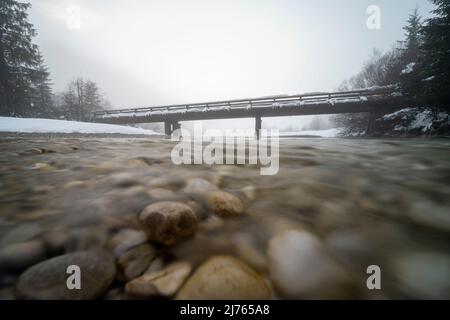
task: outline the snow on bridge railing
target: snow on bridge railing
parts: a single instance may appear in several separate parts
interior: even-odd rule
[[[123,109],[97,111],[92,113],[93,118],[126,117],[160,115],[163,114],[184,113],[193,111],[198,112],[202,112],[226,110],[249,109],[261,107],[265,107],[280,108],[284,106],[296,106],[320,104],[327,103],[331,105],[342,103],[360,102],[362,103],[368,100],[368,97],[382,96],[384,97],[388,96],[392,97],[397,96],[401,96],[398,86],[391,86],[377,87],[379,86],[362,89],[330,93],[328,92],[315,92],[297,95],[283,95],[246,99],[240,99],[208,102],[185,104],[177,104],[173,105]]]

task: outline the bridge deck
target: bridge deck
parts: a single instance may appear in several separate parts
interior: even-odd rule
[[[299,95],[281,96],[275,96],[259,98],[208,102],[128,109],[98,111],[93,113],[93,121],[108,123],[134,123],[167,122],[214,119],[239,118],[254,118],[301,115],[331,114],[365,112],[380,112],[394,110],[402,108],[406,98],[399,93],[396,87],[390,86],[377,88],[331,93],[312,93]]]

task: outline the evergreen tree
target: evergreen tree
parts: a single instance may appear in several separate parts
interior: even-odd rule
[[[52,94],[49,77],[48,69],[45,65],[41,54],[38,52],[38,66],[32,76],[32,108],[31,112],[33,117],[44,117],[51,118],[55,117],[55,110],[54,110]]]
[[[400,41],[402,54],[401,58],[402,62],[402,70],[400,74],[400,80],[403,92],[410,95],[417,97],[421,91],[422,85],[418,75],[420,68],[418,64],[421,53],[421,47],[423,44],[421,17],[418,12],[418,8],[416,7],[408,19],[407,24],[403,29],[405,30],[405,41]]]
[[[429,104],[432,108],[450,110],[450,16],[450,0],[430,0],[437,6],[433,12],[435,16],[427,20],[423,28],[423,33],[424,41],[422,48],[421,56],[419,60],[419,70],[418,79],[422,82],[421,97],[424,103]]]
[[[403,28],[405,32],[405,40],[400,42],[402,46],[400,50],[402,51],[402,59],[403,64],[407,65],[411,63],[417,63],[419,55],[420,47],[422,44],[422,37],[421,33],[422,27],[422,19],[418,12],[418,7],[416,7],[412,13],[407,21],[407,25]]]
[[[0,0],[0,95],[0,114],[10,116],[30,116],[42,114],[42,111],[37,109],[43,107],[44,100],[49,99],[48,72],[44,66],[42,57],[38,50],[38,46],[32,43],[32,39],[36,35],[36,31],[28,20],[27,10],[32,6],[28,3],[22,3],[15,0]],[[41,96],[38,100],[36,92],[40,90]]]

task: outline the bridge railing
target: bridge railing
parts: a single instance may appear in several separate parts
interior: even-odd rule
[[[92,113],[93,118],[102,118],[112,116],[121,116],[125,117],[148,113],[183,112],[195,109],[203,109],[203,111],[210,111],[228,109],[235,109],[266,107],[270,106],[274,107],[293,104],[322,103],[332,103],[365,101],[370,98],[372,99],[378,96],[385,96],[394,94],[398,92],[398,87],[394,86],[372,88],[331,93],[327,92],[318,92],[295,95],[288,95],[274,96],[246,99],[227,100],[206,102],[186,104],[176,104],[172,105],[122,109],[97,111]]]

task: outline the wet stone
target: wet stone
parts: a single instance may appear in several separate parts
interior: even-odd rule
[[[16,243],[6,246],[0,249],[0,270],[9,271],[20,271],[36,263],[45,259],[47,255],[46,247],[44,242],[40,240],[34,239],[26,242]]]
[[[43,228],[36,224],[25,223],[16,227],[8,232],[1,238],[0,243],[0,248],[10,244],[27,241],[37,236],[43,232]]]
[[[179,202],[165,201],[155,203],[148,206],[142,211],[139,217],[147,232],[150,241],[167,246],[173,245],[181,239],[194,235],[198,228],[198,221],[197,217],[189,206]]]
[[[271,291],[265,281],[260,275],[245,264],[232,256],[213,256],[203,263],[188,280],[181,289],[175,298],[184,300],[191,299],[222,299],[243,300],[266,299],[271,298]]]
[[[271,278],[277,290],[285,297],[294,299],[309,298],[315,299],[332,298],[347,298],[349,279],[347,274],[335,260],[329,255],[324,246],[318,238],[306,231],[300,230],[289,230],[278,235],[271,239],[268,248],[269,269]]]
[[[145,274],[150,274],[163,269],[166,264],[166,259],[162,256],[158,256],[153,260],[148,268],[144,273]]]
[[[208,192],[217,189],[215,185],[208,181],[200,178],[191,178],[186,181],[186,184],[183,190],[185,192],[199,193]]]
[[[83,228],[74,228],[69,231],[69,238],[66,245],[66,252],[84,251],[102,248],[106,248],[108,241],[108,235],[107,230],[101,227],[95,226]]]
[[[161,188],[155,188],[149,191],[148,190],[148,194],[154,199],[160,200],[170,198],[175,196],[175,193],[172,191],[167,189]]]
[[[13,287],[5,287],[0,289],[0,300],[14,300],[16,299],[15,294],[15,288]]]
[[[109,176],[106,180],[107,183],[113,185],[111,186],[122,188],[126,188],[134,186],[139,185],[139,181],[137,180],[136,176],[130,173],[124,172],[120,173],[116,173]]]
[[[118,260],[118,264],[123,271],[125,279],[129,281],[141,275],[146,271],[149,266],[151,262],[156,256],[156,251],[151,245],[147,244],[143,244],[131,249],[120,256]]]
[[[243,214],[244,210],[244,206],[241,200],[237,197],[229,193],[222,191],[213,191],[208,194],[208,203],[214,213],[222,217],[234,217]]]
[[[35,299],[46,300],[50,299],[63,300],[73,299],[77,300],[82,299],[94,299],[102,296],[110,286],[115,277],[116,271],[112,256],[102,251],[86,251],[63,255],[42,262],[33,266],[25,271],[20,277],[17,286],[17,294],[19,298],[26,299]],[[80,267],[81,273],[81,290],[69,290],[67,287],[67,268],[72,265],[76,265]]]
[[[139,245],[144,244],[147,240],[147,236],[145,232],[140,230],[128,229],[121,229],[110,241],[110,245],[113,249],[114,254],[117,258],[129,250]]]
[[[185,281],[192,269],[190,263],[186,262],[176,262],[161,270],[147,273],[141,277],[135,279],[126,285],[126,291],[132,295],[141,296],[148,296],[146,297],[157,296],[170,297],[174,295]]]
[[[175,190],[180,188],[185,184],[184,180],[179,177],[168,176],[166,177],[160,177],[153,179],[149,182],[149,186],[153,188],[164,188],[172,190]]]
[[[69,241],[69,234],[66,228],[56,228],[44,233],[41,238],[44,242],[47,249],[51,255],[55,255],[62,254],[65,250]]]
[[[445,254],[437,252],[403,252],[396,257],[393,262],[396,278],[396,282],[403,291],[405,296],[414,299],[435,299],[450,298],[450,258]]]
[[[241,189],[241,191],[245,196],[246,198],[250,200],[254,200],[256,197],[256,190],[255,186],[251,185],[250,185]]]

